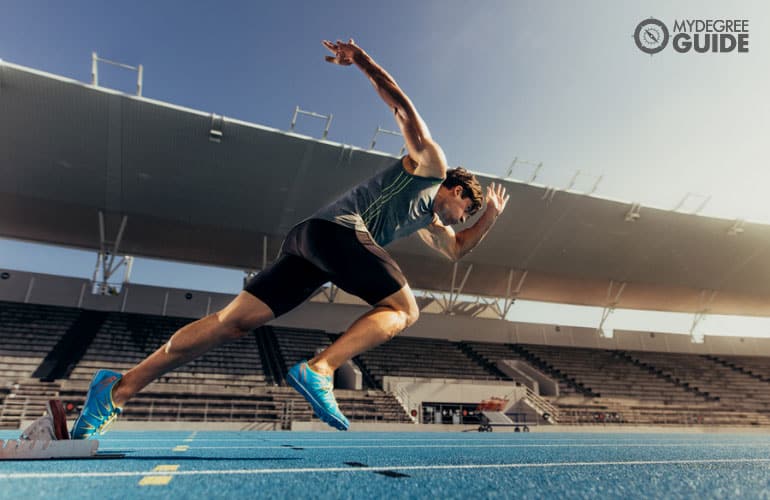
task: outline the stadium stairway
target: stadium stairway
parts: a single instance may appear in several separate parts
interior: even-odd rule
[[[466,342],[459,342],[458,345],[459,349],[475,362],[487,370],[492,375],[502,380],[509,381],[512,379],[498,369],[496,365],[488,360],[488,359],[474,350],[473,347]]]
[[[262,365],[267,384],[276,386],[285,385],[285,375],[286,371],[285,362],[281,354],[276,337],[276,333],[271,327],[263,326],[253,331],[261,357]]]
[[[702,357],[709,359],[709,360],[722,365],[729,368],[734,371],[761,381],[766,382],[770,382],[770,379],[769,379],[733,362],[713,355],[706,355]]]
[[[362,375],[362,384],[364,389],[374,389],[381,390],[382,388],[380,384],[378,384],[366,367],[363,361],[360,356],[356,356],[352,360],[357,367],[360,371]]]
[[[85,310],[81,310],[77,318],[53,348],[46,356],[43,361],[34,372],[32,376],[43,381],[51,381],[68,377],[74,367],[80,360],[88,348],[108,316],[108,312]]]

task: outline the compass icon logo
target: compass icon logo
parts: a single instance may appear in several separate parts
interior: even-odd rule
[[[667,28],[663,22],[657,19],[651,17],[640,22],[637,26],[633,36],[637,47],[642,51],[650,55],[655,54],[663,50],[669,42],[669,33]]]

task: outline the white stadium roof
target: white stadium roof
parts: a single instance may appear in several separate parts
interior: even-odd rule
[[[105,214],[105,240],[115,240],[124,215],[127,221],[118,250],[126,254],[257,270],[275,258],[283,236],[292,225],[360,180],[395,160],[393,156],[315,139],[116,92],[7,63],[0,65],[0,236],[96,250],[101,246],[97,214]],[[626,221],[631,204],[503,179],[511,197],[507,210],[481,245],[456,266],[411,237],[388,248],[404,270],[413,288],[495,297],[515,296],[525,299],[603,306],[611,302],[622,283],[626,283],[616,307],[691,312],[707,309],[714,313],[770,316],[770,225],[745,223],[736,230],[734,221],[642,207],[636,220]],[[222,132],[221,142],[210,141],[212,127]],[[479,174],[482,185],[497,179]]]

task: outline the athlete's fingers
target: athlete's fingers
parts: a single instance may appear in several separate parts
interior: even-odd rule
[[[337,62],[336,57],[330,56],[325,56],[325,60],[330,63],[336,64]]]
[[[323,40],[322,43],[327,49],[333,52],[336,52],[336,46],[331,42],[327,40]]]

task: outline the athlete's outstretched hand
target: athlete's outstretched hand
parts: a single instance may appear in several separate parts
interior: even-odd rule
[[[501,184],[496,185],[493,181],[490,186],[487,187],[486,200],[487,206],[487,210],[494,210],[494,214],[497,216],[501,214],[505,208],[510,197],[510,195],[506,193],[505,187]]]
[[[322,41],[323,45],[335,56],[326,56],[325,60],[331,63],[346,66],[353,64],[354,60],[353,58],[356,53],[361,52],[362,49],[356,45],[352,37],[347,44],[339,40],[335,43],[325,40]]]

